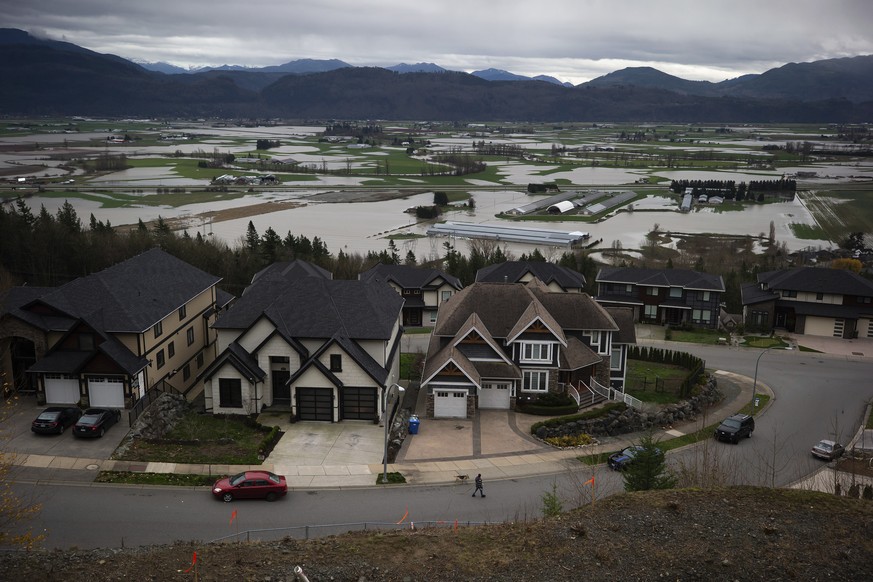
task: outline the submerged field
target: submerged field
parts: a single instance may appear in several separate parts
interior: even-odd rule
[[[425,228],[402,214],[409,206],[432,203],[423,192],[446,191],[459,200],[471,198],[477,207],[444,215],[442,219],[498,222],[502,213],[537,198],[526,193],[528,184],[550,184],[560,190],[634,191],[634,200],[599,214],[537,215],[523,217],[528,224],[543,221],[560,230],[584,228],[607,245],[617,240],[627,249],[640,248],[654,225],[675,233],[709,232],[757,237],[775,223],[778,239],[795,249],[805,245],[822,246],[841,241],[851,232],[873,232],[873,160],[814,153],[842,143],[836,129],[807,126],[760,126],[576,124],[553,126],[490,124],[394,124],[357,138],[352,135],[324,136],[324,126],[215,126],[203,123],[154,124],[148,121],[18,120],[0,123],[0,196],[10,200],[24,195],[35,212],[42,206],[52,213],[67,199],[86,221],[90,213],[117,226],[170,218],[178,228],[190,228],[234,216],[252,216],[257,229],[293,230],[306,235],[324,233],[329,244],[378,246],[366,241],[389,231],[413,238],[423,236]],[[799,199],[795,205],[728,204],[695,208],[690,214],[678,217],[678,199],[667,188],[672,180],[773,180],[797,174]],[[313,219],[311,206],[330,200],[321,194],[342,191],[329,215],[359,214],[357,221]],[[213,179],[227,175],[236,177],[272,175],[279,183],[215,186]],[[228,219],[223,227],[211,227],[230,242],[246,227]],[[239,206],[273,210],[270,221],[260,212],[230,212]],[[386,205],[385,191],[395,190],[396,203]],[[272,142],[269,148],[257,149],[259,140]],[[363,211],[365,200],[380,205]]]

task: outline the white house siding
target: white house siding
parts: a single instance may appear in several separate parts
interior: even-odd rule
[[[333,372],[346,386],[373,386],[377,385],[373,378],[350,357],[347,353],[335,345],[322,354],[319,360],[326,368],[330,369],[330,355],[340,355],[342,359],[342,372]],[[299,383],[297,385],[304,385]]]
[[[388,350],[390,349],[391,343],[383,341],[373,340],[375,341],[357,341],[358,345],[365,351],[381,366],[385,366],[388,355]]]
[[[873,338],[873,320],[861,318],[858,322],[858,327],[859,337]]]
[[[257,412],[254,401],[256,389],[259,400],[259,405],[263,403],[263,393],[264,387],[263,383],[254,386],[231,365],[225,364],[219,368],[206,384],[204,392],[206,409],[212,408],[213,414],[241,414],[245,415]],[[240,408],[220,406],[219,382],[221,378],[228,379],[239,379],[241,383],[241,393],[243,406]]]
[[[270,407],[273,403],[273,392],[271,366],[270,357],[289,357],[289,363],[288,369],[292,374],[301,367],[300,355],[279,336],[275,336],[263,344],[256,355],[259,367],[267,373],[264,384],[263,404]]]
[[[297,387],[317,387],[327,388],[325,387],[335,388],[334,384],[324,375],[314,367],[310,367],[296,379],[292,386],[292,390]]]
[[[253,353],[257,348],[269,335],[275,331],[275,326],[265,318],[262,318],[244,333],[237,341],[247,352]]]

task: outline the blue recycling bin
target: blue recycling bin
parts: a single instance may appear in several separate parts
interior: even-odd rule
[[[409,434],[418,434],[420,422],[419,418],[415,414],[409,418]]]

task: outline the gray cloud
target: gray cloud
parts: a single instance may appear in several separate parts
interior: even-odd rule
[[[303,58],[338,58],[356,65],[386,66],[402,62],[434,62],[448,68],[467,71],[493,67],[527,75],[548,74],[576,83],[628,66],[652,66],[688,79],[720,80],[795,62],[873,53],[873,3],[868,0],[607,0],[554,0],[546,4],[519,0],[443,0],[427,3],[392,0],[320,0],[316,2],[269,0],[250,2],[219,0],[152,0],[148,2],[119,2],[115,0],[29,0],[25,2],[5,2],[0,8],[0,19],[5,25],[72,42],[93,50],[146,61],[165,61],[184,66],[231,64],[262,66]]]

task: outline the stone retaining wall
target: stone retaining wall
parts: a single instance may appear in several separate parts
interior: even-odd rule
[[[535,433],[536,437],[542,439],[561,436],[573,436],[584,433],[594,437],[603,436],[613,436],[669,426],[675,423],[694,420],[704,409],[722,400],[723,395],[718,389],[716,379],[710,375],[701,394],[676,404],[667,405],[654,412],[645,412],[628,407],[624,412],[613,411],[602,417],[594,419],[568,422],[556,427],[540,426]]]

